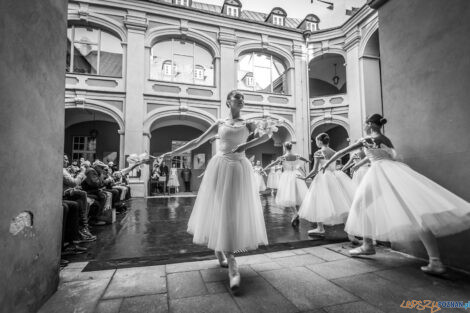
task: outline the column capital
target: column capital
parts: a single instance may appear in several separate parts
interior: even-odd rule
[[[231,32],[220,31],[218,35],[218,40],[221,45],[231,46],[235,46],[237,44],[238,40],[235,34]]]
[[[346,51],[350,50],[350,49],[355,47],[359,44],[361,37],[361,36],[358,29],[355,29],[355,30],[347,34],[343,48]]]
[[[125,130],[120,129],[116,132],[121,136],[125,135]]]
[[[148,26],[148,20],[145,16],[141,16],[137,15],[127,14],[124,20],[124,24],[128,30],[131,30],[139,32],[144,32],[147,30]]]
[[[292,50],[292,54],[293,52],[294,57],[303,57],[307,56],[307,52],[304,46],[300,45],[293,45]]]
[[[148,139],[151,139],[151,133],[149,132],[143,132],[143,136],[146,137],[148,137]]]

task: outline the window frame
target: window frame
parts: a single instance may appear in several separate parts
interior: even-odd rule
[[[82,157],[89,160],[90,155],[91,156],[93,157],[93,162],[96,158],[96,149],[97,145],[96,138],[93,138],[89,136],[73,136],[72,139],[72,160],[79,159]],[[96,140],[95,141],[95,148],[94,150],[90,150],[89,151],[88,146],[90,143],[90,139]],[[78,149],[75,148],[75,144],[83,145],[83,149],[78,148]],[[76,142],[76,139],[83,139],[82,141]],[[79,156],[77,157],[79,158],[74,158],[75,155]]]
[[[284,17],[280,15],[274,14],[273,13],[272,20],[273,24],[276,25],[280,26],[284,26]]]
[[[98,43],[90,43],[97,46],[97,64],[96,62],[97,74],[91,73],[82,73],[74,71],[75,47],[75,43],[83,43],[85,42],[75,40],[75,27],[77,26],[81,28],[88,28],[80,25],[71,25],[71,27],[67,27],[67,30],[70,29],[72,30],[72,34],[70,42],[70,52],[69,71],[66,70],[66,74],[83,75],[95,76],[106,77],[119,78],[123,78],[124,62],[124,51],[121,51],[121,71],[119,76],[107,75],[100,74],[101,70],[100,64],[101,66],[101,33],[104,32],[113,37],[119,40],[122,45],[122,40],[118,37],[109,32],[98,27],[89,27],[94,30],[98,30]],[[90,44],[89,42],[86,43]]]

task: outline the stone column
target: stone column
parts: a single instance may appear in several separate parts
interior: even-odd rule
[[[294,45],[293,49],[295,73],[294,74],[294,80],[289,82],[294,86],[290,86],[290,90],[293,96],[292,99],[294,101],[296,110],[295,117],[295,129],[297,142],[296,147],[296,152],[308,159],[310,142],[309,127],[309,105],[308,82],[308,60],[306,48],[304,45]]]
[[[236,81],[237,69],[235,66],[235,51],[234,51],[237,40],[234,30],[226,28],[221,27],[219,34],[219,41],[221,48],[220,68],[218,74],[221,78],[218,80],[220,84],[219,88],[221,101],[220,114],[219,118],[224,118],[228,116],[229,110],[226,104],[226,97],[229,92],[237,88]]]
[[[119,168],[121,169],[125,167],[125,152],[124,148],[125,144],[125,134],[124,130],[119,129],[118,132],[120,141],[119,148]]]
[[[350,142],[352,143],[357,139],[363,136],[363,130],[364,112],[363,103],[361,100],[361,80],[359,58],[359,43],[360,37],[358,29],[355,29],[347,34],[344,48],[346,52],[346,71],[347,93],[349,104],[349,113],[348,113],[350,128],[349,132]]]
[[[127,29],[128,38],[127,42],[126,65],[126,100],[124,113],[125,115],[125,131],[126,137],[124,143],[124,160],[128,154],[139,154],[146,151],[144,143],[143,126],[145,111],[145,107],[143,95],[146,77],[145,76],[145,46],[145,32],[148,26],[148,22],[145,13],[133,11],[129,10],[125,18],[124,23]],[[142,197],[146,195],[146,178],[143,174],[140,179],[130,179],[133,196]]]

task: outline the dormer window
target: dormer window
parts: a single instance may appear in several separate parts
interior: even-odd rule
[[[185,6],[189,6],[190,4],[189,0],[174,0],[174,4]]]
[[[228,6],[227,7],[227,15],[233,16],[235,17],[239,17],[239,11],[238,7]]]
[[[284,17],[276,15],[273,15],[273,24],[277,25],[284,26]]]
[[[318,29],[318,23],[309,21],[307,21],[306,24],[306,28],[309,30],[313,32],[313,31],[317,31]]]
[[[173,68],[172,65],[172,64],[170,60],[164,61],[162,69],[163,75],[167,76],[171,76],[175,74],[176,72],[176,65],[173,65]]]
[[[198,80],[204,80],[204,67],[203,67],[199,65],[197,65],[194,72],[194,78]]]
[[[250,87],[253,87],[254,85],[254,80],[252,76],[247,76],[246,79],[246,85]]]

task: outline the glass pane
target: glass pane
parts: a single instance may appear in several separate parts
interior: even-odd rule
[[[238,67],[237,79],[238,85],[238,89],[245,90],[251,90],[253,89],[251,84],[249,84],[249,80],[248,77],[252,77],[253,73],[252,74],[253,66],[253,62],[252,58],[254,54],[251,53],[243,55],[239,58]]]
[[[123,57],[122,52],[122,48],[120,39],[103,31],[101,33],[101,43],[100,66],[100,75],[118,77],[122,77],[122,59]]]
[[[174,81],[177,82],[189,83],[193,84],[193,57],[191,56],[186,56],[174,54],[174,65],[176,69],[176,73],[174,73]]]
[[[203,71],[203,75],[202,79],[198,79],[194,82],[197,84],[206,85],[214,85],[214,69],[213,58],[210,52],[204,48],[196,44],[195,49],[195,56],[196,68]]]
[[[279,60],[275,58],[273,58],[273,67],[272,71],[273,87],[273,92],[276,93],[280,93],[284,94],[287,93],[287,76],[286,69],[282,62]]]
[[[172,44],[171,40],[167,41],[160,42],[154,45],[151,50],[150,71],[150,78],[160,80],[167,80],[171,81],[173,76],[169,75],[164,75],[164,64],[170,62],[171,64],[172,56]]]
[[[254,70],[254,90],[259,91],[267,92],[271,92],[271,69],[269,68],[259,67],[255,67]]]
[[[263,54],[255,53],[254,58],[254,65],[260,67],[264,67],[269,68],[271,65],[271,56],[266,54]]]
[[[74,57],[74,72],[80,73],[97,74],[97,60],[98,46],[99,30],[89,28],[75,27]]]

